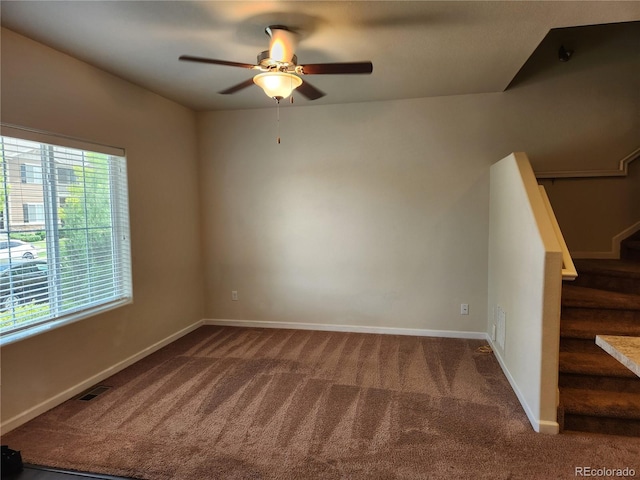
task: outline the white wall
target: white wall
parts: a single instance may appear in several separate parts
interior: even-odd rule
[[[562,256],[559,244],[545,210],[531,166],[525,154],[517,152],[491,166],[488,290],[488,332],[497,331],[496,339],[491,343],[503,369],[520,400],[535,430],[544,433],[557,433],[557,390]],[[499,309],[504,312],[504,328],[500,328]]]
[[[2,88],[1,121],[127,149],[129,180],[134,304],[2,347],[2,428],[12,427],[60,401],[87,382],[157,343],[191,326],[202,318],[201,257],[195,128],[195,114],[189,110],[122,80],[2,28],[1,84]]]

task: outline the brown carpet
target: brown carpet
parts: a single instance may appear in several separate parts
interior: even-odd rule
[[[148,479],[529,479],[575,478],[575,467],[633,469],[640,478],[640,439],[586,434],[541,435],[534,432],[492,353],[478,351],[483,341],[419,337],[224,327],[203,327],[103,382],[113,388],[91,401],[71,400],[6,435],[2,441],[21,451],[26,462],[51,466]]]

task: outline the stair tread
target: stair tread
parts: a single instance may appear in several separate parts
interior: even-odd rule
[[[640,262],[626,259],[615,260],[603,259],[577,259],[573,261],[579,276],[582,273],[596,273],[604,275],[634,278],[640,279]]]
[[[565,413],[577,415],[586,415],[599,417],[640,419],[640,393],[617,392],[588,390],[575,388],[560,388],[561,401],[564,408]]]
[[[606,356],[585,352],[561,352],[559,354],[559,366],[560,373],[567,373],[588,375],[632,378],[636,377],[634,373],[608,354]]]
[[[623,318],[617,319],[606,319],[586,317],[584,318],[561,318],[560,332],[561,338],[570,338],[591,339],[595,340],[596,335],[617,335],[640,336],[640,320],[627,319]]]
[[[591,288],[565,284],[562,288],[562,305],[566,307],[597,308],[601,308],[619,310],[640,310],[640,295],[627,293],[622,293]]]

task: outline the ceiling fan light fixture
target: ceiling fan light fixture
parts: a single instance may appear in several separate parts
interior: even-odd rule
[[[294,90],[302,84],[302,79],[295,75],[283,72],[267,72],[256,75],[253,79],[254,83],[262,88],[266,95],[271,98],[282,99],[289,97]]]

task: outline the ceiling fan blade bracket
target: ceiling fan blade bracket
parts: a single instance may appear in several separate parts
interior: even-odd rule
[[[297,56],[293,55],[291,62],[281,62],[274,60],[270,57],[270,53],[268,50],[262,52],[258,55],[257,60],[258,67],[262,67],[263,71],[273,70],[284,71],[292,72],[295,68],[297,63]]]

